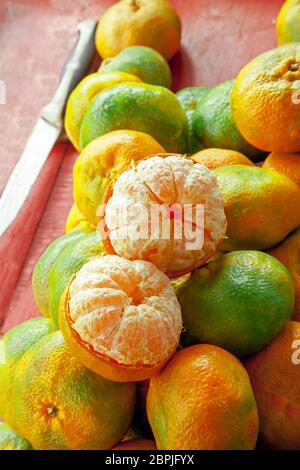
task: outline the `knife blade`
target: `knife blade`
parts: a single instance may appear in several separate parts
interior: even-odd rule
[[[63,126],[63,120],[62,115],[68,96],[81,79],[83,78],[95,55],[94,37],[97,21],[89,20],[79,24],[79,37],[75,47],[70,56],[64,68],[60,84],[52,100],[43,110],[28,141],[20,159],[14,169],[4,190],[0,200],[0,236],[2,236],[16,217],[28,196],[45,163],[48,156],[59,136]]]
[[[16,217],[32,189],[33,185],[41,171],[50,152],[58,138],[61,132],[61,128],[51,125],[40,116],[27,143],[23,153],[19,161],[15,167],[7,185],[0,200],[0,235],[4,234],[13,221]]]
[[[58,87],[51,102],[43,108],[19,161],[15,167],[3,192],[0,201],[0,284],[1,288],[0,303],[0,325],[2,324],[33,238],[53,186],[68,144],[53,147],[58,141],[63,128],[63,115],[67,99],[74,88],[87,73],[96,54],[95,45],[95,34],[97,22],[93,20],[88,20],[78,24],[78,39],[63,69]]]

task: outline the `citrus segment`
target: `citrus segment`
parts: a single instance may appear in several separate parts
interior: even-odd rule
[[[196,164],[191,160],[180,155],[164,154],[150,157],[138,163],[122,173],[118,179],[111,185],[104,200],[107,204],[102,215],[102,220],[105,226],[102,230],[107,230],[107,238],[104,242],[107,250],[131,260],[142,259],[150,261],[167,274],[174,277],[191,271],[196,267],[205,263],[214,253],[226,230],[226,220],[223,207],[223,200],[215,178],[209,170],[202,165]],[[126,220],[120,218],[121,214],[126,214]],[[204,209],[204,218],[201,213],[196,211]],[[188,228],[193,229],[194,233],[190,234]],[[189,243],[195,242],[191,247]]]
[[[82,352],[79,357],[83,364],[105,377],[114,380],[142,380],[151,376],[156,369],[161,367],[175,351],[178,344],[182,326],[180,307],[168,278],[151,263],[143,261],[129,261],[116,256],[108,255],[92,261],[83,266],[70,283],[61,302],[60,315],[60,325],[67,341],[77,346],[75,353]]]

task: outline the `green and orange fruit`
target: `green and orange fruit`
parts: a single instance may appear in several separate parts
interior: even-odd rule
[[[142,82],[154,85],[162,86],[170,89],[172,79],[170,67],[168,63],[160,53],[151,48],[143,46],[131,46],[121,51],[117,56],[104,60],[99,68],[99,72],[104,73],[122,71],[138,77]]]
[[[114,57],[127,47],[137,45],[151,47],[159,52],[168,60],[172,58],[178,50],[180,46],[181,34],[181,22],[178,15],[170,3],[166,0],[121,0],[107,9],[100,18],[96,34],[96,47],[100,56],[104,59]]]
[[[300,228],[294,232],[281,243],[277,246],[269,251],[269,254],[273,256],[286,266],[292,275],[294,280],[295,288],[296,295],[295,306],[292,319],[300,322]]]
[[[277,450],[300,450],[300,323],[292,321],[285,328],[268,347],[245,362],[245,366],[249,374],[257,403],[260,421],[260,436],[261,444],[266,448]]]
[[[254,166],[254,163],[244,155],[237,151],[217,148],[207,148],[200,151],[190,156],[196,162],[204,165],[211,170],[224,166],[239,165],[245,165]]]
[[[236,125],[235,120],[232,114],[230,103],[234,82],[232,79],[215,87],[210,90],[203,99],[199,100],[193,116],[193,128],[197,137],[204,148],[219,148],[236,151],[246,155],[250,158],[257,157],[260,152],[246,141],[239,131]]]
[[[21,434],[38,450],[102,450],[109,449],[118,443],[125,435],[132,419],[135,403],[135,383],[118,383],[109,381],[85,368],[70,351],[63,338],[61,331],[47,336],[41,340],[24,354],[18,364],[13,385],[12,398],[16,430]]]
[[[104,73],[94,73],[89,75],[82,80],[72,92],[68,100],[65,115],[65,129],[69,139],[78,151],[81,149],[80,140],[80,131],[83,119],[92,101],[98,94],[104,90],[120,83],[137,82],[142,81],[137,77],[122,71],[114,71],[116,72]]]
[[[25,439],[20,436],[7,425],[3,423],[0,423],[0,451],[25,450],[33,450],[31,444]]]
[[[286,175],[290,178],[300,187],[300,153],[280,153],[272,152],[266,159],[261,167],[268,169],[279,172]]]
[[[258,352],[271,342],[286,324],[293,314],[295,298],[295,291],[291,275],[285,266],[272,256],[259,251],[234,251],[219,258],[193,273],[190,281],[180,289],[177,295],[181,306],[185,332],[183,336],[183,344],[210,343],[221,347],[240,357]]]
[[[255,400],[247,372],[239,361],[228,352],[218,347],[206,344],[189,347],[178,352],[158,374],[151,378],[147,400],[147,413],[156,442],[158,450],[250,450],[255,448],[258,431],[258,416]]]
[[[281,45],[292,42],[300,42],[300,4],[299,0],[286,0],[283,5],[280,11],[276,21],[276,25],[277,39],[278,45]]]
[[[188,87],[183,89],[182,89],[176,93],[177,98],[185,112],[188,120],[188,126],[189,130],[188,134],[188,151],[190,155],[198,151],[203,147],[196,135],[194,131],[193,124],[193,116],[198,103],[202,99],[207,95],[210,89],[206,87]]]
[[[66,247],[82,237],[83,235],[82,229],[77,229],[66,235],[58,238],[49,245],[39,258],[34,268],[32,275],[32,286],[34,298],[37,306],[39,310],[44,316],[49,317],[51,316],[50,311],[49,298],[50,294],[49,287],[49,273],[54,263]]]
[[[260,250],[267,249],[281,242],[286,236],[300,225],[300,188],[296,183],[283,174],[263,168],[245,165],[233,165],[216,168],[213,172],[216,177],[224,199],[225,209],[228,224],[227,231],[227,237],[222,244],[222,249],[226,251],[245,249],[256,249]]]
[[[124,83],[107,89],[97,95],[90,105],[83,119],[80,131],[80,146],[83,148],[96,138],[112,131],[128,129],[146,133],[152,136],[166,151],[175,152],[187,152],[187,139],[188,125],[186,116],[179,102],[174,94],[169,90],[163,87],[141,83]]]
[[[19,361],[24,354],[28,350],[42,338],[57,330],[49,319],[43,318],[35,318],[19,325],[7,332],[0,340],[0,415],[7,425],[11,426],[14,430],[15,424],[13,414],[12,389],[17,365]]]
[[[233,87],[231,98],[231,107],[233,118],[240,133],[251,145],[268,152],[298,152],[300,148],[300,136],[299,132],[300,114],[299,102],[300,82],[300,44],[296,42],[286,44],[266,52],[258,56],[241,69]]]

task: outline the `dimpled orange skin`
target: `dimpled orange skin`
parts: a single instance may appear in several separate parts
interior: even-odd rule
[[[284,44],[290,42],[298,42],[300,38],[300,33],[299,35],[300,27],[299,29],[300,21],[300,0],[286,0],[283,4],[281,9],[276,20],[276,25],[277,39],[278,45]]]
[[[190,157],[196,162],[205,165],[208,169],[212,170],[220,166],[236,165],[240,164],[254,166],[254,163],[244,155],[242,153],[232,150],[213,148],[209,148],[200,151]]]
[[[96,47],[100,56],[104,59],[115,56],[124,49],[130,46],[138,45],[151,47],[159,52],[168,60],[174,56],[180,47],[181,33],[181,22],[176,12],[170,4],[165,0],[123,0],[111,6],[100,18],[96,34]]]
[[[83,119],[92,100],[103,90],[121,83],[136,82],[142,82],[139,78],[133,75],[118,70],[117,72],[103,73],[96,72],[85,77],[75,88],[70,95],[67,102],[65,117],[65,129],[68,137],[77,151],[81,151],[80,142],[80,130]]]
[[[247,373],[243,366],[233,355],[218,347],[206,344],[201,344],[184,349],[177,353],[161,371],[151,379],[147,399],[147,412],[158,449],[165,450],[248,450],[255,448],[258,431],[258,418],[255,400]]]
[[[300,153],[278,153],[272,152],[267,158],[264,162],[263,167],[264,168],[272,170],[277,171],[284,174],[290,178],[300,187]]]
[[[74,203],[71,208],[68,215],[65,226],[65,234],[67,234],[73,231],[74,230],[81,230],[85,233],[89,233],[95,230],[95,227],[88,223],[84,217],[79,210],[75,203]]]
[[[115,382],[109,381],[85,368],[71,352],[64,340],[61,332],[57,332],[43,338],[24,354],[18,364],[13,384],[12,395],[14,415],[16,427],[20,435],[26,436],[36,450],[104,450],[109,449],[123,439],[130,425],[134,413],[136,388],[134,383],[119,384]]]
[[[231,100],[231,105],[234,119],[239,130],[245,139],[256,147],[269,152],[296,152],[300,150],[300,134],[299,130],[300,122],[299,92],[300,68],[300,43],[290,43],[264,53],[255,58],[241,70],[234,84]]]
[[[298,229],[285,240],[280,244],[276,247],[268,252],[268,253],[276,258],[284,264],[288,268],[292,275],[294,281],[296,294],[295,305],[294,313],[292,319],[300,322],[300,229]]]
[[[217,177],[225,202],[225,211],[228,221],[227,240],[225,237],[222,247],[225,251],[247,249],[254,249],[258,250],[269,249],[282,241],[286,236],[300,225],[300,193],[299,188],[291,179],[280,173],[256,166],[234,165],[235,166],[220,167],[212,171]]]
[[[248,371],[256,399],[259,412],[260,422],[260,434],[262,443],[265,447],[277,450],[300,450],[300,323],[292,321],[287,326],[268,347],[245,362],[245,366]]]
[[[128,450],[157,450],[157,448],[154,441],[149,440],[145,439],[131,439],[133,440],[129,440],[122,442],[110,450],[120,450],[124,451]]]

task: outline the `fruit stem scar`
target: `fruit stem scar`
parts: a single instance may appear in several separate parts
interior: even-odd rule
[[[299,64],[295,62],[293,64],[292,62],[289,66],[289,70],[294,72],[298,71],[299,67]]]
[[[131,0],[130,5],[133,10],[136,11],[140,9],[140,4],[139,6],[138,0]]]
[[[49,417],[54,417],[58,414],[58,410],[54,405],[51,405],[47,406],[47,413]]]

